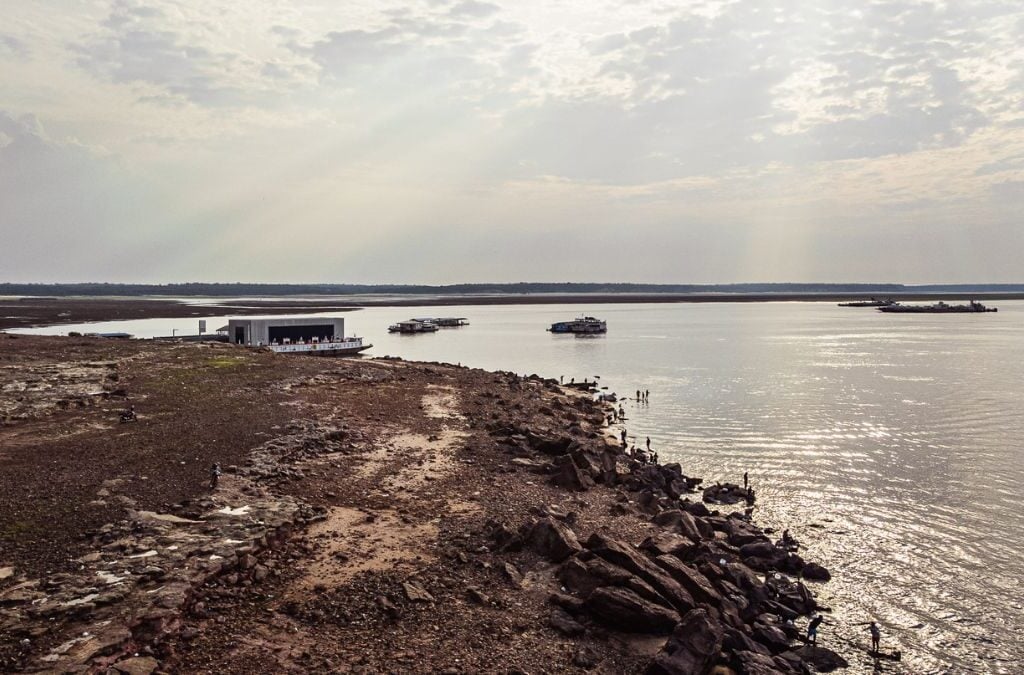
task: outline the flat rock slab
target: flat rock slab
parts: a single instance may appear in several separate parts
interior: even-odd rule
[[[155,671],[159,666],[159,662],[155,659],[151,657],[134,657],[114,663],[114,669],[125,675],[149,675]]]

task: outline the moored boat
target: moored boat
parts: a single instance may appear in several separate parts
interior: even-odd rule
[[[392,325],[388,329],[390,333],[412,334],[434,332],[438,331],[438,325],[431,320],[427,319],[411,319],[407,321],[402,321]]]
[[[872,297],[870,300],[854,301],[839,303],[837,304],[841,307],[881,307],[890,306],[896,304],[894,300],[890,299],[883,299],[885,300],[877,299]]]
[[[288,339],[280,343],[273,343],[267,346],[272,351],[276,353],[297,353],[327,356],[339,356],[356,354],[372,347],[372,344],[364,343],[362,337],[351,337],[326,340],[314,339],[307,341],[292,342]]]
[[[438,327],[444,328],[451,327],[460,327],[469,325],[469,321],[465,318],[461,317],[438,317],[436,318],[416,318],[412,321],[424,322],[431,323]]]
[[[599,334],[607,332],[607,325],[605,321],[593,317],[585,316],[576,319],[572,321],[553,323],[548,330],[553,333],[592,334]]]
[[[897,303],[887,306],[878,307],[878,311],[889,313],[980,313],[997,312],[998,308],[991,308],[987,307],[981,303],[972,300],[966,305],[951,305],[941,301],[931,305],[904,305]]]

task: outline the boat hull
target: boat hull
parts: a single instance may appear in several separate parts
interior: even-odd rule
[[[275,353],[282,354],[301,354],[319,356],[340,356],[355,355],[371,348],[373,344],[365,344],[361,341],[330,342],[303,344],[272,345],[268,348]]]

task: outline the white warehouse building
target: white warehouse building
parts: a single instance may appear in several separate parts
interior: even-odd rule
[[[320,342],[344,339],[344,319],[331,317],[303,317],[301,318],[252,318],[230,319],[227,327],[229,343],[253,346],[264,346],[291,343],[307,343],[316,340]]]

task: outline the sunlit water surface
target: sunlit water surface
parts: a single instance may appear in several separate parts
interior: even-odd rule
[[[869,642],[864,622],[875,619],[883,625],[883,647],[903,649],[902,665],[882,664],[885,671],[910,673],[1024,673],[1023,519],[1019,513],[1024,490],[1024,302],[1004,301],[995,315],[893,315],[820,303],[794,303],[376,308],[346,313],[346,328],[376,344],[370,353],[577,379],[601,375],[601,383],[621,395],[650,389],[649,404],[626,403],[629,433],[639,439],[650,436],[663,461],[680,461],[687,473],[711,480],[738,480],[748,470],[759,495],[756,516],[763,525],[787,526],[806,546],[805,556],[832,569],[834,580],[816,588],[822,603],[835,608],[820,638],[852,659],[852,672],[872,672],[873,665],[862,650]],[[69,330],[126,331],[141,337],[196,332],[194,319],[168,319],[57,327],[38,331],[65,333]],[[468,327],[415,336],[389,335],[385,327],[396,320],[433,314],[468,317]],[[546,325],[585,312],[608,320],[609,333],[602,337],[582,338],[547,334]],[[226,317],[209,317],[211,330],[226,322]]]

